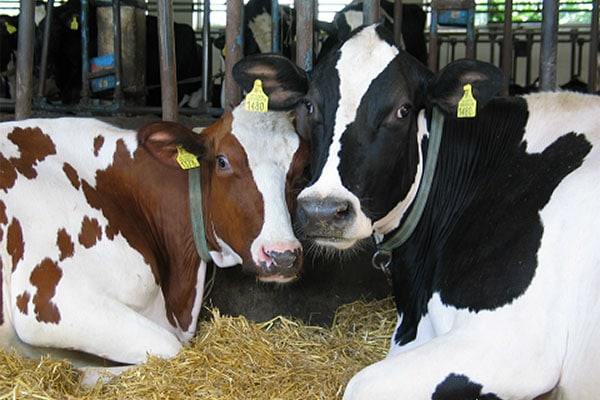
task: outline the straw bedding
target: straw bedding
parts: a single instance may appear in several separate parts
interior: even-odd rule
[[[369,302],[356,302],[340,307],[330,328],[308,325],[300,321],[279,317],[264,323],[249,322],[246,318],[222,316],[216,309],[212,309],[210,319],[200,322],[197,334],[192,343],[173,359],[167,360],[152,357],[145,364],[131,368],[107,383],[89,387],[81,385],[79,372],[66,360],[26,359],[9,352],[0,352],[0,398],[75,399],[172,399],[177,398],[216,399],[334,399],[342,397],[344,387],[350,378],[363,367],[383,358],[388,350],[389,340],[396,322],[396,313],[391,299]]]

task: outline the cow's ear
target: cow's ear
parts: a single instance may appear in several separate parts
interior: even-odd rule
[[[181,168],[177,160],[177,156],[183,149],[197,158],[202,157],[204,151],[201,136],[193,131],[175,122],[162,121],[147,124],[140,128],[137,135],[139,145],[144,148],[155,158],[162,163],[170,167]]]
[[[503,73],[500,69],[493,65],[485,62],[463,59],[451,63],[446,66],[435,75],[429,83],[428,88],[428,98],[430,103],[438,106],[450,116],[456,116],[458,103],[463,97],[465,93],[465,85],[470,84],[473,96],[477,102],[477,109],[483,108],[488,101],[498,94],[505,82]]]
[[[307,73],[298,67],[288,59],[280,55],[274,54],[257,54],[245,58],[236,63],[233,68],[233,77],[247,94],[252,88],[256,79],[261,79],[263,89],[269,98],[269,108],[273,110],[289,110],[295,107],[298,102],[308,91],[309,86]]]

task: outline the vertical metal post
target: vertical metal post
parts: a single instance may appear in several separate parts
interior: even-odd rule
[[[177,96],[177,82],[175,60],[175,45],[173,29],[173,5],[171,0],[158,0],[157,4],[158,8],[159,53],[160,61],[161,96],[162,100],[162,119],[166,121],[178,121],[179,115]]]
[[[467,32],[466,41],[466,58],[475,59],[475,50],[476,38],[474,25],[475,9],[475,5],[473,0],[470,7],[466,8],[467,12],[467,21],[466,34]]]
[[[90,72],[89,57],[89,15],[89,7],[88,0],[81,0],[81,11],[80,15],[81,21],[81,47],[82,63],[81,76],[82,86],[80,103],[85,104],[89,103],[90,93],[89,76]]]
[[[431,22],[430,31],[429,54],[429,60],[428,64],[430,69],[434,71],[438,70],[439,49],[438,38],[437,34],[438,30],[438,17],[439,11],[467,10],[466,45],[466,58],[474,58],[475,54],[475,40],[474,17],[475,5],[474,0],[432,0],[431,5]]]
[[[431,4],[431,13],[430,32],[429,47],[428,66],[430,70],[434,71],[438,70],[438,26],[438,11],[434,0]]]
[[[556,74],[557,52],[558,11],[558,0],[545,0],[543,3],[543,8],[542,27],[540,63],[540,91],[552,91],[556,89]]]
[[[235,63],[241,59],[243,54],[243,11],[243,0],[228,0],[226,7],[227,20],[226,23],[226,43],[225,47],[226,51],[225,58],[225,103],[223,106],[226,111],[230,111],[241,102],[241,97],[240,89],[234,80],[232,74],[232,70]]]
[[[379,21],[380,15],[379,0],[363,0],[363,24],[371,24]]]
[[[315,0],[296,0],[295,4],[297,23],[297,30],[296,34],[297,38],[296,57],[296,64],[306,71],[311,71],[313,67],[314,53],[314,48],[313,44],[314,36],[314,30]]]
[[[501,67],[506,80],[505,84],[501,91],[502,95],[509,95],[509,87],[512,77],[511,65],[512,63],[512,48],[513,44],[512,29],[512,0],[507,0],[505,3],[505,8],[503,30],[503,35],[501,53]]]
[[[115,73],[115,78],[116,82],[114,92],[114,100],[116,104],[120,105],[123,97],[122,78],[123,78],[122,55],[122,46],[121,39],[122,41],[121,28],[121,11],[120,0],[112,0],[113,26],[113,41],[114,51]]]
[[[48,53],[49,49],[50,31],[52,22],[54,4],[54,0],[48,0],[46,7],[46,13],[43,37],[41,58],[40,62],[39,83],[37,98],[41,98],[45,96],[46,82]]]
[[[18,33],[18,52],[19,56],[17,60],[16,83],[15,119],[19,120],[27,118],[31,115],[32,91],[33,85],[33,68],[34,24],[35,0],[20,0],[19,28]]]
[[[203,16],[202,39],[202,63],[203,67],[202,74],[202,97],[205,104],[209,105],[209,85],[211,68],[210,49],[211,44],[210,37],[210,0],[204,0],[203,5]]]
[[[278,0],[271,0],[271,11],[272,21],[271,25],[272,29],[271,28],[272,46],[272,52],[277,53],[281,52],[280,33],[279,26],[280,20],[279,5]]]
[[[600,49],[598,47],[599,43],[599,16],[600,0],[594,0],[593,2],[591,26],[591,33],[588,70],[588,92],[592,93],[596,93],[598,89],[597,75],[598,71],[598,53]]]
[[[395,0],[394,5],[394,41],[397,46],[402,46],[402,21],[403,13],[402,0]]]

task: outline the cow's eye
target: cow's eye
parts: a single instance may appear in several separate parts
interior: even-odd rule
[[[217,161],[217,166],[219,170],[224,171],[229,171],[231,168],[231,166],[226,156],[224,155],[219,155],[216,157]]]
[[[409,104],[403,104],[403,105],[399,107],[396,111],[396,117],[399,119],[403,119],[407,117],[409,115],[411,107]]]
[[[307,99],[303,99],[302,102],[308,114],[312,114],[314,111],[314,107],[313,102]]]

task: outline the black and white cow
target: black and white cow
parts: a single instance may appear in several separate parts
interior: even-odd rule
[[[425,30],[427,16],[421,4],[402,4],[402,13],[401,28],[403,48],[426,66],[428,61],[428,56],[426,43]],[[346,40],[354,30],[363,24],[363,0],[354,1],[335,14],[332,26],[328,30],[328,35],[323,44],[320,52],[320,56],[325,54],[337,44]],[[394,2],[386,0],[380,0],[379,5],[379,11],[382,22],[389,30],[393,29],[394,23]]]
[[[567,92],[534,94],[524,97],[494,98],[494,94],[502,87],[503,76],[495,66],[472,60],[459,60],[435,74],[393,45],[378,25],[359,29],[353,36],[312,71],[308,94],[286,90],[286,82],[308,79],[304,72],[273,57],[246,60],[246,77],[263,76],[266,88],[298,106],[300,132],[311,137],[312,180],[297,198],[303,234],[318,245],[342,250],[351,249],[373,236],[380,250],[374,261],[389,270],[399,317],[388,357],[356,374],[346,389],[345,399],[530,399],[546,394],[559,398],[578,399],[598,398],[597,380],[600,375],[600,240],[594,235],[600,224],[597,208],[600,189],[600,97]],[[457,118],[457,111],[467,108],[461,101],[470,86],[477,103],[475,117]]]

